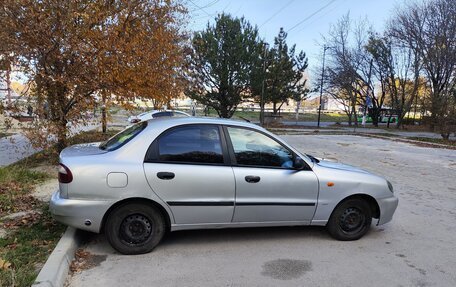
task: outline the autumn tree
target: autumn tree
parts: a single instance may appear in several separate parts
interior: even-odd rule
[[[93,1],[25,0],[4,1],[0,11],[0,34],[2,38],[0,45],[0,54],[9,59],[25,74],[33,85],[32,96],[37,112],[41,117],[36,123],[35,132],[31,139],[35,142],[48,142],[49,135],[55,135],[57,139],[57,146],[59,150],[65,147],[70,126],[84,124],[87,119],[87,112],[100,99],[115,99],[122,102],[137,97],[167,100],[178,93],[183,44],[183,37],[179,28],[181,15],[184,11],[179,3],[159,0],[106,1],[98,0]]]
[[[199,102],[216,110],[219,116],[223,118],[231,118],[239,104],[243,101],[245,97],[250,95],[251,71],[258,61],[263,46],[258,37],[258,29],[243,18],[235,18],[226,14],[221,14],[216,17],[214,25],[207,24],[206,30],[194,33],[192,44],[192,53],[189,59],[189,67],[188,78],[190,82],[188,95]]]

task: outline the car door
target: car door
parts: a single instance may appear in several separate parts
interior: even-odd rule
[[[226,150],[225,140],[221,141],[223,134],[219,125],[184,125],[167,130],[154,141],[148,150],[144,164],[145,175],[151,188],[161,199],[167,203],[172,211],[176,225],[177,224],[230,223],[233,215],[234,207],[235,183],[232,169],[228,164],[229,159]]]
[[[231,155],[236,184],[235,212],[232,222],[266,222],[291,221],[310,222],[315,212],[318,194],[318,179],[311,169],[297,170],[293,168],[294,159],[297,155],[270,136],[253,129],[227,126],[225,130],[228,135],[229,148]]]

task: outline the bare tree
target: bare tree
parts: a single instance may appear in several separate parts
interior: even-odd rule
[[[431,90],[430,98],[431,128],[438,126],[443,137],[448,139],[454,119],[452,116],[454,101],[453,93],[456,83],[455,75],[456,71],[456,2],[453,0],[433,0],[429,2],[423,2],[417,5],[415,3],[407,5],[398,11],[389,24],[388,32],[396,40],[404,46],[412,50],[414,54],[421,62],[423,69],[428,79]]]
[[[421,67],[420,62],[414,51],[396,42],[392,38],[387,35],[381,37],[376,34],[372,34],[366,47],[372,58],[374,73],[379,83],[380,89],[380,94],[375,98],[377,105],[381,107],[386,99],[386,95],[390,95],[389,103],[393,111],[397,113],[398,119],[396,123],[398,129],[401,125],[404,117],[410,110],[413,102],[418,95],[419,89],[422,83],[419,78]],[[390,122],[391,112],[388,121],[388,128]],[[373,113],[379,110],[374,109]],[[379,113],[374,116],[379,116]]]
[[[374,86],[371,80],[372,74],[369,60],[367,56],[365,48],[368,37],[369,26],[366,20],[353,23],[348,14],[340,19],[335,25],[331,27],[328,38],[324,39],[326,48],[328,51],[328,66],[324,76],[324,91],[345,107],[344,109],[349,119],[349,124],[351,126],[353,119],[357,125],[357,109],[358,105],[365,105],[368,96],[375,99]]]

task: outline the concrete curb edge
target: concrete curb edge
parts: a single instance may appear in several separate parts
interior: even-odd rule
[[[79,247],[80,241],[78,237],[78,233],[76,229],[71,227],[68,227],[44,265],[34,282],[33,287],[62,287],[66,280],[69,270],[70,265],[74,257],[76,249]]]

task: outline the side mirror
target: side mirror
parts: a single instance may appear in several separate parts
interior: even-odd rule
[[[293,168],[300,170],[304,168],[306,164],[304,160],[301,158],[300,157],[296,157],[294,160],[293,164]]]

